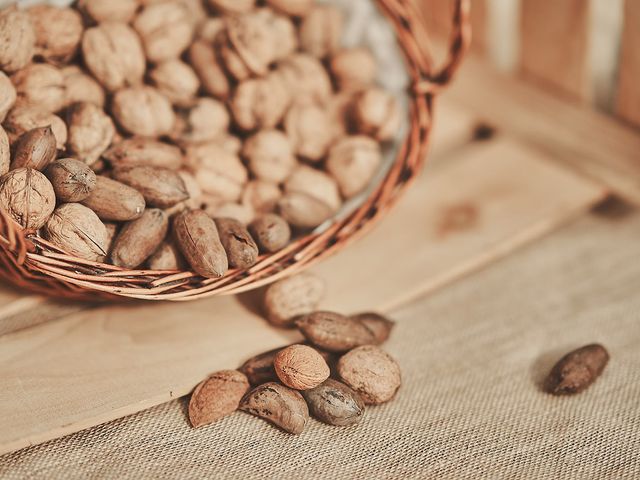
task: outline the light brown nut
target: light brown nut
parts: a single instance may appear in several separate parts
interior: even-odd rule
[[[183,159],[182,153],[178,147],[159,141],[142,137],[134,137],[128,139],[122,140],[116,143],[103,153],[102,157],[108,161],[113,168],[125,168],[137,166],[148,166],[176,170],[181,167]]]
[[[221,16],[217,16],[215,17],[208,17],[201,22],[197,27],[196,38],[195,42],[202,41],[210,46],[216,41],[218,36],[223,32],[226,27],[225,19]],[[239,2],[233,2],[234,5]]]
[[[87,198],[82,201],[83,204],[93,210],[102,220],[113,221],[129,221],[140,217],[144,211],[145,207],[145,200],[141,193],[134,189],[122,183],[101,175],[96,176],[96,185]]]
[[[275,127],[279,124],[291,102],[291,96],[280,76],[275,73],[271,73],[264,77],[247,80],[240,83],[233,93],[229,106],[238,127],[246,131],[261,129],[270,129]]]
[[[335,53],[330,62],[330,69],[333,75],[334,79],[340,90],[351,91],[360,91],[370,86],[374,83],[377,73],[377,67],[375,59],[369,50],[359,47],[343,49]]]
[[[168,240],[161,243],[157,250],[149,258],[147,263],[149,269],[153,270],[176,271],[186,270],[187,264],[184,258],[175,244],[172,240]]]
[[[284,185],[285,194],[302,193],[307,195],[317,200],[330,207],[333,213],[341,207],[341,200],[338,185],[334,179],[329,175],[322,171],[305,165],[299,165],[290,175],[287,179]]]
[[[288,223],[280,216],[272,213],[268,213],[258,217],[249,224],[249,229],[259,248],[263,252],[272,253],[280,250],[290,243],[291,235],[291,230]]]
[[[68,112],[68,147],[71,154],[75,157],[85,162],[86,164],[91,165],[97,161],[105,150],[110,146],[115,134],[115,127],[112,120],[102,109],[102,108],[91,103],[78,103],[71,106]]]
[[[300,192],[288,192],[282,197],[278,203],[278,209],[281,216],[292,226],[303,230],[317,227],[329,219],[334,215],[335,211],[332,207],[310,195]]]
[[[27,66],[34,56],[36,36],[34,28],[27,13],[14,5],[0,10],[0,70],[10,74]]]
[[[298,48],[298,37],[295,25],[290,17],[275,12],[269,8],[260,8],[255,13],[264,20],[268,25],[273,36],[274,48],[274,60],[282,60],[295,52]]]
[[[162,208],[167,208],[187,199],[188,199],[188,194],[182,178],[175,171],[161,168],[145,166],[140,166],[136,167],[122,168],[114,171],[114,179],[134,188],[142,194],[147,205]]]
[[[203,4],[202,0],[179,0],[184,6],[188,12],[188,16],[195,29],[208,18],[209,13]]]
[[[194,33],[194,25],[188,7],[180,1],[167,1],[147,4],[134,20],[132,25],[141,37],[148,60],[152,62],[159,62],[174,58],[178,58],[190,43]]]
[[[346,91],[342,91],[330,97],[326,104],[326,113],[328,117],[333,139],[339,139],[346,135],[353,130],[352,123],[352,107],[354,99],[353,93]]]
[[[9,77],[4,73],[0,70],[0,122],[4,121],[8,112],[13,108],[17,98],[17,94],[15,88],[12,83]]]
[[[226,22],[227,27],[224,38],[226,42],[222,44],[221,54],[228,71],[239,81],[245,80],[246,71],[261,76],[267,74],[269,65],[276,59],[276,37],[265,18],[257,12],[250,12],[244,15],[227,17]],[[241,63],[239,71],[230,60],[229,54],[235,54]]]
[[[244,269],[248,268],[256,263],[258,255],[258,247],[246,228],[242,223],[237,220],[231,218],[217,217],[215,220],[221,242],[227,254],[228,260],[231,267]]]
[[[55,159],[57,153],[56,148],[56,140],[50,126],[45,126],[32,129],[20,136],[16,142],[14,147],[13,160],[11,163],[11,169],[26,167],[32,168],[41,171]]]
[[[384,316],[374,312],[365,312],[357,314],[348,317],[353,321],[363,324],[372,334],[374,339],[375,339],[374,344],[380,344],[384,342],[388,339],[395,324],[395,322],[389,319]]]
[[[124,23],[114,22],[106,22],[94,27],[90,28],[85,31],[82,42],[82,53],[85,64],[94,77],[109,91],[115,91],[128,86],[133,86],[141,84],[146,66],[144,54],[140,40],[134,30]]]
[[[314,1],[312,0],[267,0],[267,4],[273,8],[285,14],[293,16],[299,16],[301,17],[307,15],[313,7]]]
[[[299,392],[274,382],[270,382],[261,385],[249,392],[242,400],[240,404],[240,409],[263,419],[291,434],[298,434],[302,433],[309,419],[309,414],[307,404]]]
[[[331,147],[326,164],[327,171],[335,178],[340,188],[340,191],[345,198],[349,198],[361,192],[368,186],[378,170],[382,161],[380,146],[375,140],[364,136],[348,136],[341,139]]]
[[[11,160],[11,156],[9,140],[8,136],[6,132],[2,126],[0,126],[0,176],[6,174],[9,170]]]
[[[293,99],[299,101],[312,101],[324,104],[330,97],[332,93],[332,88],[331,81],[327,72],[321,62],[313,56],[303,53],[295,53],[278,63],[277,68],[272,74],[283,82],[285,90],[288,91]]]
[[[286,115],[284,121],[284,127],[296,154],[306,160],[313,162],[318,162],[324,158],[334,137],[334,132],[331,126],[329,117],[326,109],[310,102],[303,103],[299,102],[292,105]]]
[[[108,236],[106,228],[94,212],[78,203],[66,203],[56,208],[43,229],[43,234],[46,239],[69,254],[90,261],[101,261],[106,254],[108,247]]]
[[[240,198],[243,188],[248,179],[248,172],[237,155],[230,153],[214,141],[202,144],[188,147],[186,153],[186,160],[187,166],[194,176],[203,192],[229,202],[235,202]]]
[[[305,345],[292,345],[279,351],[274,358],[274,369],[278,377],[283,384],[291,388],[298,390],[307,390],[316,387],[326,380],[330,376],[330,371],[329,367],[322,356],[314,349]]]
[[[205,92],[214,97],[223,100],[228,97],[230,90],[230,84],[214,48],[211,44],[203,40],[197,40],[189,48],[189,58],[191,65],[195,71]]]
[[[204,209],[207,213],[214,218],[229,218],[237,221],[244,226],[246,226],[254,219],[255,213],[249,206],[232,202],[220,203],[214,208],[209,207],[206,204]]]
[[[247,360],[239,369],[239,370],[246,375],[251,385],[259,385],[265,383],[279,381],[274,369],[274,358],[281,348],[278,348],[256,355]]]
[[[241,199],[243,204],[250,206],[256,213],[260,214],[267,213],[271,213],[275,208],[279,199],[283,195],[278,185],[274,183],[262,180],[250,180],[244,188]]]
[[[47,177],[50,181],[54,189],[58,201],[67,203],[70,202],[79,202],[87,198],[96,185],[96,174],[85,163],[73,158],[64,158],[55,161],[48,166],[44,172]]]
[[[98,23],[110,21],[121,22],[127,23],[132,19],[139,5],[139,0],[78,0],[78,8]]]
[[[66,125],[62,119],[54,114],[35,106],[15,106],[8,114],[3,124],[12,145],[22,135],[28,131],[38,127],[46,127],[50,125],[56,139],[56,145],[59,150],[64,150],[67,140],[67,130]]]
[[[363,415],[365,410],[365,405],[359,394],[344,384],[332,379],[327,379],[324,383],[312,389],[301,392],[307,403],[312,416],[323,423],[336,426],[348,426],[353,425],[359,422]]]
[[[66,102],[66,88],[64,82],[64,77],[61,70],[52,65],[44,64],[31,64],[11,75],[11,80],[15,87],[17,94],[17,101],[26,106],[32,105],[52,112],[56,112],[62,109]]]
[[[166,236],[168,230],[169,222],[168,216],[162,210],[152,208],[145,210],[141,217],[125,224],[121,229],[114,241],[111,253],[111,260],[114,265],[130,269],[136,268],[146,261],[158,248]]]
[[[193,270],[200,275],[207,278],[216,278],[221,277],[228,271],[228,261],[226,253],[221,243],[215,223],[203,210],[191,210],[178,214],[173,221],[173,233],[178,247]]]
[[[174,130],[171,134],[171,138],[178,144],[193,144],[204,143],[217,140],[225,135],[229,126],[230,120],[228,112],[223,103],[211,98],[202,97],[197,99],[190,108],[179,110]]]
[[[207,0],[207,2],[210,7],[218,12],[226,14],[236,14],[247,13],[251,11],[255,5],[255,0]]]
[[[344,19],[342,13],[337,7],[330,5],[315,5],[304,19],[301,24],[299,32],[300,38],[300,44],[303,50],[315,57],[322,59],[334,53],[339,48],[341,39]]]
[[[254,176],[258,179],[275,183],[281,183],[291,174],[297,164],[289,138],[283,132],[273,129],[260,131],[247,139],[244,144],[242,152],[242,156],[247,160],[249,167]]]
[[[64,79],[65,87],[65,105],[71,105],[78,102],[84,102],[91,103],[99,107],[103,107],[105,102],[105,94],[100,84],[90,76],[86,74],[76,65],[70,65],[60,69]]]
[[[264,307],[267,318],[273,325],[288,327],[293,325],[296,318],[314,311],[325,295],[326,286],[322,279],[312,274],[304,272],[273,283],[266,289],[264,300]]]
[[[168,99],[154,88],[146,86],[121,89],[114,95],[112,109],[115,118],[122,128],[134,135],[138,135],[142,137],[157,137],[171,133],[176,119],[175,114]]]
[[[191,105],[195,99],[200,83],[198,77],[195,72],[190,66],[178,59],[170,59],[159,64],[152,69],[149,74],[150,79],[157,89],[171,101],[174,105],[184,107]]]
[[[546,379],[544,387],[547,392],[556,395],[569,395],[579,393],[585,390],[601,375],[609,360],[609,354],[605,348],[599,344],[590,344],[570,352],[561,358],[554,366]]]
[[[342,381],[354,390],[361,396],[365,403],[375,405],[385,403],[393,398],[401,384],[401,374],[399,366],[392,357],[377,346],[365,345],[356,348],[343,355],[338,362],[337,368],[338,374]]]
[[[43,174],[36,170],[29,168],[18,168],[7,173],[0,178],[0,206],[20,225],[27,230],[36,230],[42,227],[50,217],[55,207],[55,194],[50,182]]]
[[[197,386],[191,396],[188,409],[190,423],[195,428],[209,424],[229,415],[238,409],[241,400],[249,388],[249,382],[244,374],[235,370],[223,370],[212,374]]]
[[[363,91],[356,99],[353,109],[353,116],[357,131],[370,136],[380,141],[387,141],[393,139],[398,133],[402,121],[401,114],[401,110],[397,100],[393,95],[379,88],[374,87]]]
[[[69,62],[77,52],[83,33],[83,25],[81,15],[75,9],[41,4],[29,7],[27,11],[36,33],[35,56],[51,63],[58,64]]]

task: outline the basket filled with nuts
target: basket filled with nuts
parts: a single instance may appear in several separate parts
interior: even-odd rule
[[[143,299],[182,300],[247,291],[298,271],[336,251],[367,230],[392,206],[424,162],[431,125],[434,94],[451,79],[469,42],[468,0],[456,0],[449,57],[438,71],[427,48],[425,29],[409,0],[162,0],[80,0],[68,6],[37,4],[24,9],[11,4],[0,11],[0,274],[17,286],[46,294],[77,298],[115,295]]]

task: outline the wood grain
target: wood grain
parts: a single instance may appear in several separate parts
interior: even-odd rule
[[[31,329],[0,337],[0,454],[51,439],[139,411],[187,393],[210,371],[238,366],[247,356],[296,340],[295,333],[269,328],[256,311],[255,294],[238,298],[217,298],[183,304],[142,304],[116,305],[78,314]],[[502,140],[470,146],[448,160],[431,166],[398,205],[397,209],[365,238],[326,261],[315,270],[329,282],[329,296],[323,307],[349,312],[365,309],[389,309],[442,285],[501,256],[557,226],[600,199],[604,190],[553,165],[538,153],[513,142]]]
[[[640,3],[636,0],[626,0],[624,12],[624,24],[621,55],[619,67],[619,79],[616,109],[619,116],[636,126],[640,126],[640,10]]]
[[[589,3],[583,0],[522,0],[521,9],[521,67],[526,76],[549,88],[576,99],[583,100],[590,97],[588,78],[587,47]]]

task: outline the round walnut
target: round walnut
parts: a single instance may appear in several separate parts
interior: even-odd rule
[[[7,75],[0,71],[0,122],[4,121],[9,110],[13,107],[15,103],[17,98],[17,94],[15,88],[12,83],[10,79]]]
[[[280,123],[291,101],[291,97],[279,75],[272,73],[264,77],[244,81],[235,90],[229,106],[237,126],[246,131],[273,128]]]
[[[35,49],[36,34],[28,14],[24,11],[19,9],[14,5],[0,10],[0,70],[9,73],[14,72],[23,68],[31,62]]]
[[[3,124],[8,135],[11,145],[22,135],[33,128],[50,126],[56,139],[56,145],[58,150],[63,150],[67,141],[67,126],[61,118],[50,112],[37,106],[15,106],[9,113]]]
[[[226,14],[236,14],[247,13],[251,11],[255,5],[255,0],[207,0],[207,2],[211,8],[218,12]]]
[[[114,116],[120,125],[131,134],[146,137],[156,137],[168,134],[172,131],[175,121],[175,115],[169,100],[155,89],[147,86],[141,86],[123,89],[114,94],[112,108]]]
[[[263,130],[247,139],[243,147],[242,154],[247,161],[250,169],[254,176],[258,179],[275,183],[281,183],[291,174],[297,163],[288,137],[282,132],[278,130]]]
[[[25,229],[31,231],[37,230],[45,224],[51,215],[55,207],[56,198],[52,185],[44,175],[36,170],[29,168],[19,168],[9,172],[0,178],[0,206],[20,225]]]
[[[94,77],[109,91],[114,91],[127,86],[141,84],[146,66],[146,61],[140,40],[135,31],[124,23],[108,22],[86,30],[82,42],[82,51],[85,64]]]
[[[242,194],[242,203],[251,207],[255,212],[259,214],[272,212],[275,208],[279,199],[283,195],[278,185],[275,183],[262,180],[251,180],[246,186]]]
[[[284,185],[285,193],[298,193],[305,194],[317,200],[330,207],[333,213],[340,208],[341,200],[338,185],[332,177],[323,171],[304,165],[299,165],[291,174],[287,179]]]
[[[83,25],[81,15],[74,9],[41,4],[33,6],[27,10],[36,34],[35,55],[50,63],[59,64],[68,63],[77,52],[83,33]]]
[[[322,59],[334,53],[339,48],[341,39],[344,19],[340,10],[334,6],[328,5],[315,5],[308,15],[304,18],[300,27],[300,43],[303,50],[315,57]]]
[[[296,154],[306,160],[316,162],[322,159],[326,154],[333,139],[333,132],[331,126],[329,117],[325,109],[313,103],[297,103],[292,106],[287,113],[284,120],[285,130],[292,144]]]
[[[64,77],[61,71],[57,68],[51,65],[45,64],[31,64],[12,75],[11,79],[16,89],[18,101],[23,105],[33,105],[51,112],[55,112],[63,108],[66,102]]]
[[[176,0],[147,4],[134,20],[133,25],[135,29],[141,37],[148,60],[152,62],[159,62],[174,58],[178,58],[191,42],[194,32],[194,25],[188,7],[182,2]]]
[[[229,126],[230,120],[228,112],[224,105],[220,102],[211,98],[203,97],[197,99],[195,103],[191,108],[185,109],[179,112],[174,129],[171,136],[177,143],[191,144],[212,141],[222,137],[226,132]]]
[[[365,136],[347,136],[338,141],[331,149],[326,164],[327,170],[336,180],[344,197],[349,198],[363,191],[370,182],[378,170],[382,160],[380,145],[374,140]]]
[[[139,5],[139,0],[78,0],[78,8],[98,23],[111,21],[116,22],[122,22],[127,23],[132,19]]]
[[[185,107],[191,105],[193,102],[199,87],[199,81],[197,75],[190,66],[178,59],[172,59],[161,63],[156,66],[150,71],[149,76],[151,80],[158,90],[163,94],[176,106]]]
[[[313,6],[315,0],[267,0],[267,4],[273,8],[285,14],[292,16],[304,16],[309,13]]]
[[[302,53],[297,53],[279,62],[274,73],[284,84],[285,88],[295,100],[305,101],[310,100],[323,104],[331,97],[332,87],[328,73],[318,59],[310,55]]]
[[[370,51],[364,48],[358,47],[340,50],[332,58],[330,64],[330,68],[336,82],[340,90],[353,91],[359,91],[372,85],[376,77],[377,71],[376,61]]]
[[[227,151],[216,143],[206,143],[187,148],[186,157],[187,165],[204,193],[211,195],[225,201],[234,202],[238,200],[248,179],[248,173],[238,156]]]
[[[334,140],[342,137],[352,130],[351,122],[352,124],[351,113],[354,97],[352,93],[343,91],[333,95],[326,104],[326,109],[325,111],[329,119],[329,124],[332,132],[332,136]]]
[[[278,14],[268,8],[261,8],[257,12],[268,24],[274,38],[274,60],[282,60],[295,52],[298,48],[298,37],[295,25],[288,16]]]
[[[330,369],[323,357],[314,349],[305,345],[292,345],[283,349],[277,353],[274,359],[274,369],[278,377],[283,384],[291,388],[298,390],[306,390],[314,388],[324,382],[330,376]]]
[[[202,40],[196,40],[189,48],[189,58],[191,65],[195,71],[205,92],[216,98],[225,99],[229,96],[230,89],[229,81],[222,67],[218,56],[214,48],[208,41]]]
[[[115,128],[112,119],[102,109],[102,108],[91,103],[76,103],[70,109],[68,115],[68,146],[71,153],[77,158],[85,162],[86,164],[91,165],[97,161],[105,150],[110,146],[115,133]]]
[[[55,161],[48,166],[44,173],[50,181],[54,189],[58,201],[63,202],[80,202],[87,198],[96,185],[96,175],[86,163],[72,158],[64,158]]]
[[[105,93],[99,83],[90,76],[86,74],[76,65],[71,65],[60,69],[64,78],[65,90],[65,105],[71,105],[78,102],[84,102],[91,103],[103,108],[105,101]]]
[[[197,39],[203,41],[208,44],[213,44],[217,38],[225,29],[226,25],[224,17],[207,17],[198,27],[196,34]]]

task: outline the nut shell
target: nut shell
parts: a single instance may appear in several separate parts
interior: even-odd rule
[[[175,115],[170,102],[167,98],[154,88],[146,86],[121,89],[114,95],[112,108],[113,114],[119,124],[131,134],[146,137],[157,137],[168,134],[172,131],[175,123]]]
[[[237,220],[230,218],[215,218],[215,222],[217,227],[221,242],[227,254],[230,267],[246,269],[255,264],[258,256],[258,247],[246,228],[242,223]]]
[[[279,351],[274,358],[274,369],[278,377],[283,384],[291,388],[298,390],[307,390],[316,387],[326,380],[330,374],[330,369],[323,357],[314,349],[305,345],[292,345]]]
[[[322,59],[337,51],[340,45],[344,20],[341,11],[337,8],[331,5],[315,5],[303,20],[300,27],[300,44],[303,50],[315,57]]]
[[[340,90],[349,91],[359,91],[368,87],[374,83],[377,73],[377,67],[375,59],[369,50],[360,47],[341,49],[330,59],[330,69],[333,75],[335,82]]]
[[[114,179],[130,186],[140,192],[143,196],[147,205],[163,208],[167,208],[176,204],[189,198],[184,182],[178,173],[172,170],[154,167],[144,166],[139,166],[119,169],[114,172]]]
[[[111,260],[114,265],[130,269],[134,269],[146,261],[158,248],[166,236],[169,224],[169,219],[165,212],[159,209],[145,209],[141,217],[135,220],[129,222],[124,225],[114,240],[111,253]]]
[[[301,392],[307,403],[311,414],[313,417],[327,424],[337,426],[346,426],[353,425],[359,422],[364,413],[365,407],[364,403],[359,394],[344,384],[332,379],[327,379],[324,383],[312,389]]]
[[[609,354],[603,346],[598,344],[590,344],[570,352],[561,358],[552,369],[547,378],[544,387],[547,392],[556,395],[569,395],[579,393],[586,389],[601,375],[609,360]]]
[[[46,5],[35,5],[27,9],[36,34],[35,55],[51,63],[57,64],[69,62],[77,51],[83,34],[83,25],[81,15],[75,9]]]
[[[336,179],[342,194],[345,198],[350,198],[366,189],[377,172],[382,161],[382,156],[380,146],[375,140],[364,136],[346,136],[332,146],[326,164],[327,171]]]
[[[32,23],[27,13],[14,5],[0,10],[0,70],[8,73],[12,73],[25,67],[31,61],[35,51],[36,34]]]
[[[188,106],[192,104],[200,84],[198,77],[194,71],[190,66],[178,59],[170,59],[155,66],[149,74],[150,79],[158,90],[170,100],[175,106]]]
[[[148,166],[176,170],[180,168],[182,164],[183,156],[181,151],[178,147],[159,141],[142,137],[133,137],[116,143],[103,153],[102,157],[108,161],[115,169],[139,166]]]
[[[289,138],[283,132],[273,129],[268,130],[263,130],[248,138],[243,146],[242,155],[248,162],[249,168],[255,177],[261,180],[276,183],[281,183],[292,173],[297,164]]]
[[[78,0],[78,7],[96,22],[98,23],[111,21],[127,23],[132,19],[139,5],[139,0]]]
[[[325,295],[326,287],[325,282],[317,276],[305,272],[300,274],[283,279],[270,285],[265,292],[264,304],[266,316],[271,323],[278,326],[292,326],[296,317],[307,314],[315,310]]]
[[[272,213],[268,213],[260,216],[251,222],[249,229],[252,235],[259,247],[260,251],[270,253],[278,251],[285,247],[289,242],[291,238],[291,230],[288,223],[280,216]]]
[[[90,165],[94,164],[101,156],[104,151],[110,146],[115,134],[115,127],[112,120],[102,109],[102,108],[91,103],[76,103],[70,109],[68,115],[68,146],[70,151],[74,157],[79,159]]]
[[[76,65],[70,65],[61,69],[64,79],[65,87],[65,105],[71,105],[75,103],[82,102],[91,103],[102,108],[105,103],[105,94],[101,85],[94,79],[90,76],[86,74]]]
[[[108,248],[108,236],[106,227],[92,210],[77,203],[68,203],[60,206],[54,211],[44,228],[43,233],[45,238],[69,254],[91,261],[100,261],[106,255]]]
[[[274,382],[270,382],[261,385],[249,392],[241,401],[240,409],[263,419],[292,434],[301,434],[309,420],[309,413],[307,405],[300,393],[283,385]]]
[[[235,370],[223,370],[212,374],[197,386],[191,396],[188,409],[189,419],[194,428],[212,423],[234,412],[239,406],[241,400],[249,388],[249,382],[244,374]]]
[[[44,64],[30,64],[12,75],[11,79],[15,87],[17,94],[17,101],[24,106],[28,106],[32,105],[51,112],[56,112],[62,109],[66,103],[66,86],[64,82],[64,76],[60,70],[52,65]]]
[[[11,164],[11,169],[26,167],[32,168],[41,171],[55,159],[57,153],[56,148],[56,140],[50,126],[34,128],[23,134],[17,141],[14,148],[13,160]]]
[[[39,171],[29,168],[17,168],[0,177],[0,206],[20,225],[25,229],[30,231],[39,229],[47,222],[55,208],[55,194],[52,186],[48,179]]]
[[[13,144],[22,135],[28,131],[38,127],[45,127],[50,126],[56,138],[56,145],[59,150],[64,150],[67,140],[67,129],[66,125],[62,119],[54,114],[35,106],[15,106],[8,114],[3,125],[9,137],[10,143]]]
[[[325,311],[317,311],[300,317],[295,323],[301,332],[309,342],[323,349],[333,352],[345,352],[359,346],[380,343],[381,335],[370,329],[368,325],[354,318],[347,317],[337,313]]]
[[[48,166],[44,173],[52,184],[58,201],[67,203],[70,202],[79,202],[87,198],[96,185],[96,174],[84,162],[71,158],[64,158],[55,161]]]
[[[83,204],[93,210],[102,220],[113,221],[129,221],[140,217],[144,211],[145,207],[145,200],[141,193],[134,189],[120,182],[98,174],[96,178],[96,185],[87,198],[82,201]]]

